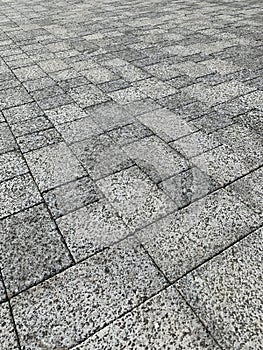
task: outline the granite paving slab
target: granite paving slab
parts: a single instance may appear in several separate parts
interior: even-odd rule
[[[17,341],[14,326],[11,317],[9,306],[7,302],[0,304],[0,338],[1,348],[4,350],[19,350],[19,346]]]

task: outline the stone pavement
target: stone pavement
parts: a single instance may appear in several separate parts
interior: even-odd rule
[[[180,0],[0,0],[0,231],[0,350],[119,350],[123,349],[178,350],[261,350],[263,341],[262,284],[263,165],[262,16],[262,5],[260,0]]]

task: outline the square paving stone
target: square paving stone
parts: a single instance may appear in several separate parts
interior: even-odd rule
[[[159,184],[159,188],[165,192],[175,203],[178,208],[181,208],[205,196],[211,192],[215,191],[220,186],[211,177],[197,168],[193,167],[189,169],[180,173],[164,181]]]
[[[94,106],[88,109],[87,108],[87,113],[91,114],[91,115],[96,123],[100,125],[102,129],[106,131],[115,128],[119,126],[125,125],[134,121],[134,119],[132,115],[128,112],[121,106],[115,102],[109,102]]]
[[[48,129],[52,127],[53,126],[49,120],[44,116],[40,116],[35,118],[19,122],[18,123],[10,124],[11,129],[15,136],[19,136],[39,131]]]
[[[46,202],[53,216],[56,218],[61,216],[67,214],[67,213],[96,201],[102,197],[102,195],[94,182],[88,177],[85,177],[80,179],[58,187],[45,193],[43,195]]]
[[[93,254],[109,246],[130,234],[129,230],[121,219],[117,215],[114,209],[105,201],[100,201],[82,208],[67,215],[57,220],[58,225],[65,239],[70,250],[77,261],[84,259]]]
[[[17,151],[12,151],[14,152],[10,152],[0,155],[0,182],[21,174],[28,172],[28,169],[26,163],[23,159],[21,153]]]
[[[175,174],[179,173],[189,168],[188,162],[181,156],[171,148],[165,143],[155,136],[151,136],[135,142],[123,147],[124,150],[135,163],[156,183]]]
[[[85,175],[84,171],[80,164],[64,143],[61,142],[55,145],[48,146],[25,154],[26,159],[30,169],[41,191],[47,190],[62,184],[69,181],[76,179]]]
[[[135,309],[98,332],[79,345],[73,348],[73,350],[88,350],[86,349],[100,350],[102,345],[104,350],[119,350],[123,349],[130,350],[148,349],[155,350],[166,349],[195,350],[199,349],[208,350],[219,350],[219,348],[210,336],[196,316],[178,293],[174,287],[169,287],[168,289],[161,292]]]
[[[226,184],[233,181],[242,175],[244,175],[249,172],[250,169],[248,167],[245,163],[243,157],[241,157],[231,148],[225,145],[223,145],[197,156],[192,158],[192,162],[203,171],[209,175],[222,185]]]
[[[16,144],[15,140],[9,128],[7,123],[0,123],[0,154],[17,149],[18,148]]]
[[[0,263],[2,272],[7,292],[10,297],[14,294],[23,290],[60,271],[71,264],[71,260],[66,246],[62,243],[60,235],[56,230],[55,225],[43,205],[33,207],[14,215],[0,221],[1,230],[3,234],[3,238],[0,243],[0,252],[1,250]]]
[[[29,134],[24,135],[17,137],[17,142],[19,145],[23,153],[31,151],[47,146],[61,142],[63,140],[61,136],[55,128],[50,128],[46,130],[43,130]]]
[[[175,209],[175,204],[161,191],[157,187],[145,174],[136,167],[133,167],[100,180],[97,183],[99,187],[112,204],[125,223],[131,228],[136,229],[152,222],[161,217],[166,215]]]
[[[177,92],[175,88],[168,84],[160,81],[154,78],[149,78],[151,79],[148,79],[136,82],[133,85],[136,87],[146,95],[153,99],[156,99],[171,95]]]
[[[191,134],[183,137],[171,143],[170,145],[176,149],[181,153],[188,158],[191,158],[221,145],[222,144],[215,139],[212,135],[208,135],[201,131],[197,131],[197,132]]]
[[[32,101],[32,97],[28,94],[27,90],[23,87],[14,87],[16,88],[6,89],[0,92],[0,107],[1,109],[13,107],[22,104]]]
[[[8,124],[18,123],[43,115],[43,112],[38,105],[34,102],[32,103],[27,103],[19,106],[13,107],[3,111],[4,115],[7,120]]]
[[[129,87],[124,89],[118,90],[107,94],[113,99],[113,100],[122,105],[124,105],[128,103],[146,98],[146,95],[141,92],[141,91],[134,87]]]
[[[94,179],[97,179],[121,170],[130,166],[134,163],[132,161],[128,156],[110,137],[104,134],[101,134],[73,144],[70,146],[72,150],[77,157],[85,168],[90,176]]]
[[[42,200],[39,192],[32,178],[29,174],[24,174],[0,183],[0,194],[1,192],[0,201],[0,218],[14,213],[34,205],[38,203]]]
[[[89,117],[84,118],[80,119],[74,121],[57,125],[57,129],[67,143],[71,143],[84,140],[85,139],[103,133],[103,131],[99,126],[99,125],[94,122],[93,118]]]
[[[172,141],[192,133],[197,130],[194,126],[190,125],[180,116],[171,112],[171,111],[164,109],[158,109],[141,115],[136,117],[140,122],[149,128],[155,133],[162,138],[167,142]]]
[[[242,201],[246,203],[247,205],[252,207],[256,212],[263,213],[263,168],[261,167],[260,169],[256,170],[249,174],[237,180],[225,188],[229,191],[236,196]]]
[[[262,281],[262,274],[261,263],[259,257],[262,256],[262,244],[263,232],[262,229],[253,233],[247,237],[194,271],[182,279],[177,283],[177,287],[181,291],[188,302],[205,324],[212,335],[224,349],[260,349],[262,346],[263,338],[260,325],[262,322],[262,304],[260,299],[262,298],[262,287],[260,281]]]
[[[58,125],[66,122],[70,122],[79,119],[87,117],[87,114],[79,107],[75,104],[66,104],[68,105],[61,106],[54,109],[50,109],[46,111],[45,112],[45,113],[49,119],[54,125]]]
[[[73,100],[83,108],[102,103],[107,101],[111,99],[94,85],[90,84],[89,85],[85,85],[74,88],[72,88],[69,92],[69,93]]]
[[[166,285],[165,281],[148,257],[136,242],[129,239],[100,253],[52,278],[36,287],[29,290],[12,299],[12,306],[20,338],[21,346],[26,350],[32,349],[37,350],[43,350],[43,345],[49,349],[68,348],[76,345],[94,332],[154,294]]]
[[[173,281],[179,278],[197,266],[213,256],[247,234],[252,230],[258,227],[260,222],[259,217],[250,209],[247,206],[228,195],[224,190],[220,190],[201,199],[193,203],[189,206],[156,222],[149,226],[137,232],[137,236],[156,263],[169,279]]]
[[[33,66],[29,66],[15,69],[14,72],[14,73],[19,80],[22,81],[32,80],[44,77],[46,74],[45,72],[36,65],[31,65]]]
[[[144,138],[145,137],[150,136],[153,134],[151,130],[146,127],[142,124],[138,122],[135,122],[130,124],[122,126],[122,127],[114,129],[108,132],[108,134],[118,145],[122,146],[133,142]]]
[[[19,348],[14,327],[11,317],[10,308],[9,310],[9,305],[6,301],[6,303],[0,304],[0,337],[1,349],[4,350],[19,350]]]

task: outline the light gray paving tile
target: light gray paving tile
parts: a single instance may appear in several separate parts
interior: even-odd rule
[[[86,117],[87,117],[87,115],[81,108],[74,104],[66,104],[68,105],[61,106],[54,109],[50,109],[46,111],[45,112],[45,113],[49,119],[55,126],[66,122],[70,122],[79,119]]]
[[[204,65],[201,63],[196,63],[191,61],[188,61],[180,63],[174,65],[174,69],[178,70],[178,71],[183,73],[191,77],[192,78],[196,78],[209,74],[213,73],[214,70],[209,67]]]
[[[160,105],[155,102],[149,98],[145,98],[145,99],[138,101],[134,101],[127,104],[123,106],[132,116],[136,116],[144,113],[149,112],[153,110],[160,109]]]
[[[218,147],[221,143],[216,140],[217,139],[212,136],[214,135],[208,135],[201,131],[196,132],[181,138],[171,143],[170,145],[179,151],[183,154],[188,158],[191,158],[209,150]]]
[[[0,181],[3,181],[18,175],[28,172],[28,170],[27,166],[20,153],[21,152],[15,151],[13,151],[0,155]]]
[[[70,250],[77,261],[84,259],[93,254],[105,248],[130,234],[130,232],[123,222],[117,215],[114,209],[105,201],[100,201],[82,208],[67,215],[57,220],[58,225],[65,239]]]
[[[3,283],[1,277],[0,278],[0,303],[6,300],[6,295]]]
[[[210,59],[200,63],[209,69],[213,71],[222,75],[225,75],[236,72],[236,71],[240,70],[240,66],[233,64],[232,62],[220,60],[221,59]]]
[[[27,81],[23,81],[23,84],[25,88],[26,88],[28,92],[31,92],[54,86],[56,83],[54,80],[47,76],[41,78]]]
[[[220,190],[201,199],[193,203],[189,206],[156,222],[149,226],[137,232],[137,236],[156,263],[171,281],[174,281],[197,266],[213,256],[248,233],[259,225],[261,218],[245,205],[228,195],[224,190]]]
[[[178,282],[177,286],[198,315],[205,323],[211,333],[224,349],[260,349],[262,344],[263,339],[260,325],[262,322],[262,305],[261,301],[262,297],[262,271],[260,261],[260,256],[262,256],[262,229],[255,232],[244,239],[188,275]]]
[[[165,349],[198,350],[219,350],[219,348],[192,311],[179,294],[174,287],[170,287],[163,291],[105,328],[89,338],[81,344],[73,348],[73,350],[85,350],[89,349],[100,350],[103,343],[103,349],[108,350],[112,349],[119,350],[124,348],[128,350],[150,349],[155,350]]]
[[[128,87],[124,89],[118,90],[107,94],[114,100],[114,101],[122,105],[124,105],[134,101],[141,100],[146,98],[146,95],[141,92],[140,90],[135,87],[131,86],[133,87]]]
[[[175,209],[175,204],[149,180],[147,176],[136,167],[131,168],[112,175],[97,182],[98,185],[101,190],[109,200],[125,223],[130,227],[136,229],[150,223],[155,220],[167,214]]]
[[[0,337],[1,349],[4,350],[19,350],[19,348],[16,337],[14,326],[12,321],[8,303],[6,302],[7,303],[0,304]]]
[[[9,108],[32,101],[32,99],[24,87],[18,86],[20,87],[17,87],[0,91],[0,109]]]
[[[48,146],[25,154],[26,159],[30,169],[41,191],[47,190],[54,187],[62,184],[69,181],[76,179],[85,175],[85,173],[81,166],[75,157],[70,151],[65,144],[61,142],[55,145]]]
[[[255,108],[262,111],[263,109],[263,91],[260,91],[258,90],[243,96],[241,98],[240,97],[241,103],[243,103],[254,109]]]
[[[125,125],[134,121],[134,119],[132,115],[128,112],[121,106],[115,102],[108,102],[98,105],[94,106],[88,109],[87,108],[87,113],[91,114],[95,122],[100,125],[101,128],[106,131],[115,128],[119,126]]]
[[[95,84],[104,83],[109,81],[118,79],[119,77],[108,69],[101,67],[100,67],[96,69],[90,69],[82,71],[81,72],[82,75],[86,77],[89,81]]]
[[[8,123],[10,124],[23,122],[23,121],[37,117],[44,114],[43,113],[42,111],[39,107],[35,102],[31,103],[27,103],[20,106],[13,107],[3,111],[5,118],[6,118]]]
[[[156,183],[175,174],[179,173],[187,169],[189,165],[185,158],[182,157],[165,143],[155,136],[151,136],[135,142],[123,147],[124,150],[135,163]]]
[[[158,185],[160,189],[164,191],[175,203],[178,208],[181,208],[195,201],[196,200],[205,196],[211,192],[215,191],[219,186],[210,176],[196,168],[197,167],[193,167],[176,175],[168,179],[163,181]]]
[[[248,167],[244,162],[243,157],[241,157],[236,153],[230,147],[223,145],[197,156],[192,158],[192,162],[198,167],[209,175],[217,181],[222,185],[226,184],[233,181],[242,175],[248,173],[250,169]]]
[[[133,142],[148,136],[152,136],[152,131],[139,122],[133,122],[133,123],[114,129],[108,132],[108,134],[118,145],[122,146]]]
[[[45,72],[36,65],[32,65],[26,67],[18,68],[13,71],[14,73],[20,81],[23,81],[32,80],[44,77],[46,75]]]
[[[63,140],[61,136],[57,131],[55,128],[48,128],[50,129],[42,130],[29,134],[23,135],[16,138],[17,142],[23,153],[26,152],[32,151],[40,148],[61,142]]]
[[[23,121],[17,122],[19,123],[10,124],[11,129],[15,136],[19,136],[47,129],[52,127],[52,125],[48,119],[44,116],[41,116],[34,118]]]
[[[137,119],[143,124],[149,128],[155,133],[162,138],[167,142],[175,140],[183,136],[185,136],[197,130],[194,126],[190,125],[179,115],[175,114],[168,110],[164,109],[159,109],[137,116]]]
[[[151,98],[156,99],[164,97],[176,93],[177,90],[175,88],[168,84],[160,81],[154,78],[149,78],[151,79],[148,79],[136,82],[133,85],[136,87],[146,95],[150,97]]]
[[[0,123],[0,154],[17,149],[18,148],[16,144],[15,140],[9,128],[7,123]]]
[[[89,85],[85,85],[74,88],[72,88],[69,92],[69,93],[73,100],[83,108],[102,103],[107,101],[111,99],[94,85],[90,84]]]
[[[0,248],[1,252],[0,263],[4,281],[9,297],[18,292],[27,288],[61,270],[71,264],[71,260],[68,252],[65,246],[62,242],[59,234],[47,211],[43,205],[38,205],[2,220],[0,223],[3,238],[0,243]]]
[[[258,212],[263,212],[263,168],[261,167],[260,169],[256,170],[249,174],[239,179],[228,186],[226,188],[230,193],[235,195],[242,201],[243,201],[248,205]]]
[[[146,72],[135,66],[131,64],[125,64],[125,65],[114,67],[113,69],[115,72],[116,73],[124,79],[129,82],[133,82],[135,81],[144,79],[149,77],[150,75]]]
[[[85,139],[103,133],[103,131],[99,126],[98,124],[94,122],[93,118],[89,117],[84,118],[80,119],[74,121],[57,125],[57,129],[67,143],[71,143],[84,140]]]
[[[56,218],[66,214],[69,212],[96,201],[102,197],[100,192],[94,182],[88,177],[85,177],[80,179],[58,187],[45,193],[43,195],[46,202],[53,216]]]
[[[80,161],[87,171],[90,176],[94,179],[97,179],[121,170],[130,166],[133,164],[132,160],[128,157],[126,153],[108,136],[104,134],[101,134],[73,144],[71,145],[71,149]]]
[[[0,183],[0,194],[1,192],[0,201],[0,218],[9,215],[26,208],[41,202],[41,197],[33,181],[32,177],[28,174],[24,174]]]
[[[68,68],[67,64],[63,61],[59,59],[51,59],[47,60],[38,62],[38,64],[42,69],[44,72],[49,73],[57,71],[66,69]]]
[[[55,96],[51,96],[43,99],[39,99],[37,102],[41,109],[43,110],[54,109],[63,105],[73,103],[73,100],[70,95],[61,92]],[[48,94],[48,88],[46,91],[47,91]]]
[[[37,350],[42,350],[43,346],[50,349],[67,348],[72,347],[95,331],[102,327],[155,293],[166,284],[164,279],[135,240],[127,240],[98,254],[39,285],[27,291],[12,299],[12,306],[22,347],[26,350],[32,349]]]

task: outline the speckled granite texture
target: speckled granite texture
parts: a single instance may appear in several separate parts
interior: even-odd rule
[[[0,0],[0,350],[262,350],[263,299],[262,270],[263,185],[263,114],[262,3],[258,0],[181,0]]]

